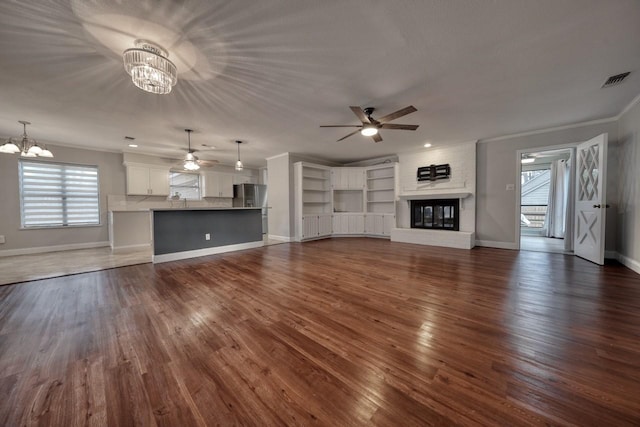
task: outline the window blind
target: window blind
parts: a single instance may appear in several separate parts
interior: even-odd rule
[[[83,225],[99,225],[99,195],[98,172],[97,166],[91,166],[20,160],[20,179],[22,227],[70,226]]]
[[[181,199],[200,199],[200,174],[177,172],[170,172],[170,193],[173,197],[177,192]]]

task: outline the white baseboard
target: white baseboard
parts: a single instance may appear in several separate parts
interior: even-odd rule
[[[265,242],[261,241],[229,245],[180,252],[158,255],[153,255],[152,258],[153,263],[160,263],[185,259],[217,254],[222,253],[247,249],[263,247]]]
[[[111,242],[105,241],[102,242],[98,242],[82,243],[62,245],[49,246],[25,248],[18,249],[0,250],[0,257],[35,254],[51,252],[96,248],[103,247],[109,247]]]
[[[130,250],[136,249],[149,248],[151,247],[151,243],[145,243],[147,244],[142,244],[128,245],[124,246],[112,247],[112,251],[115,252]]]
[[[617,253],[617,255],[616,259],[621,263],[630,269],[639,274],[640,274],[640,262],[619,253]]]
[[[269,240],[273,240],[287,242],[292,242],[294,239],[290,237],[268,234],[267,237]]]
[[[476,239],[475,242],[476,246],[495,248],[513,250],[517,250],[517,244],[512,242],[489,241]]]

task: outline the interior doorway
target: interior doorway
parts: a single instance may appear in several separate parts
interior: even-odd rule
[[[520,249],[534,251],[558,253],[573,253],[573,222],[574,154],[575,148],[558,148],[524,152],[520,153],[520,218],[519,225]]]

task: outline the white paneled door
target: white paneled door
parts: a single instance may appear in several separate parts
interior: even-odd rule
[[[606,200],[606,170],[608,134],[602,134],[577,146],[575,224],[574,249],[576,255],[600,265],[604,264],[605,240]]]

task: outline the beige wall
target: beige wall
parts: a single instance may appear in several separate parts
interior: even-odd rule
[[[506,190],[506,184],[515,184],[519,178],[517,174],[517,151],[583,142],[602,133],[608,133],[609,147],[607,198],[608,204],[617,205],[617,155],[618,123],[612,120],[607,122],[582,126],[536,134],[489,141],[479,141],[477,146],[476,239],[485,242],[497,243],[504,247],[515,246],[516,242],[516,191]],[[608,212],[606,237],[606,251],[616,251],[616,220],[614,213],[615,206]]]
[[[283,154],[273,157],[267,159],[268,174],[267,176],[268,204],[270,208],[268,215],[268,235],[289,239],[293,236],[292,232],[291,211],[293,208],[293,187],[289,153],[283,153]]]
[[[640,143],[638,135],[640,131],[640,104],[639,102],[619,119],[619,152],[617,169],[619,173],[618,194],[618,205],[616,211],[618,227],[618,241],[617,250],[620,255],[627,258],[627,262],[635,263],[636,268],[640,268]]]
[[[108,242],[107,194],[124,194],[125,188],[125,170],[122,164],[122,154],[96,151],[49,145],[50,149],[56,157],[49,161],[89,165],[97,165],[99,172],[100,196],[100,226],[94,227],[82,227],[21,230],[18,163],[20,156],[0,153],[0,224],[0,235],[5,235],[6,244],[0,244],[0,251],[77,244],[92,244],[98,242]]]

